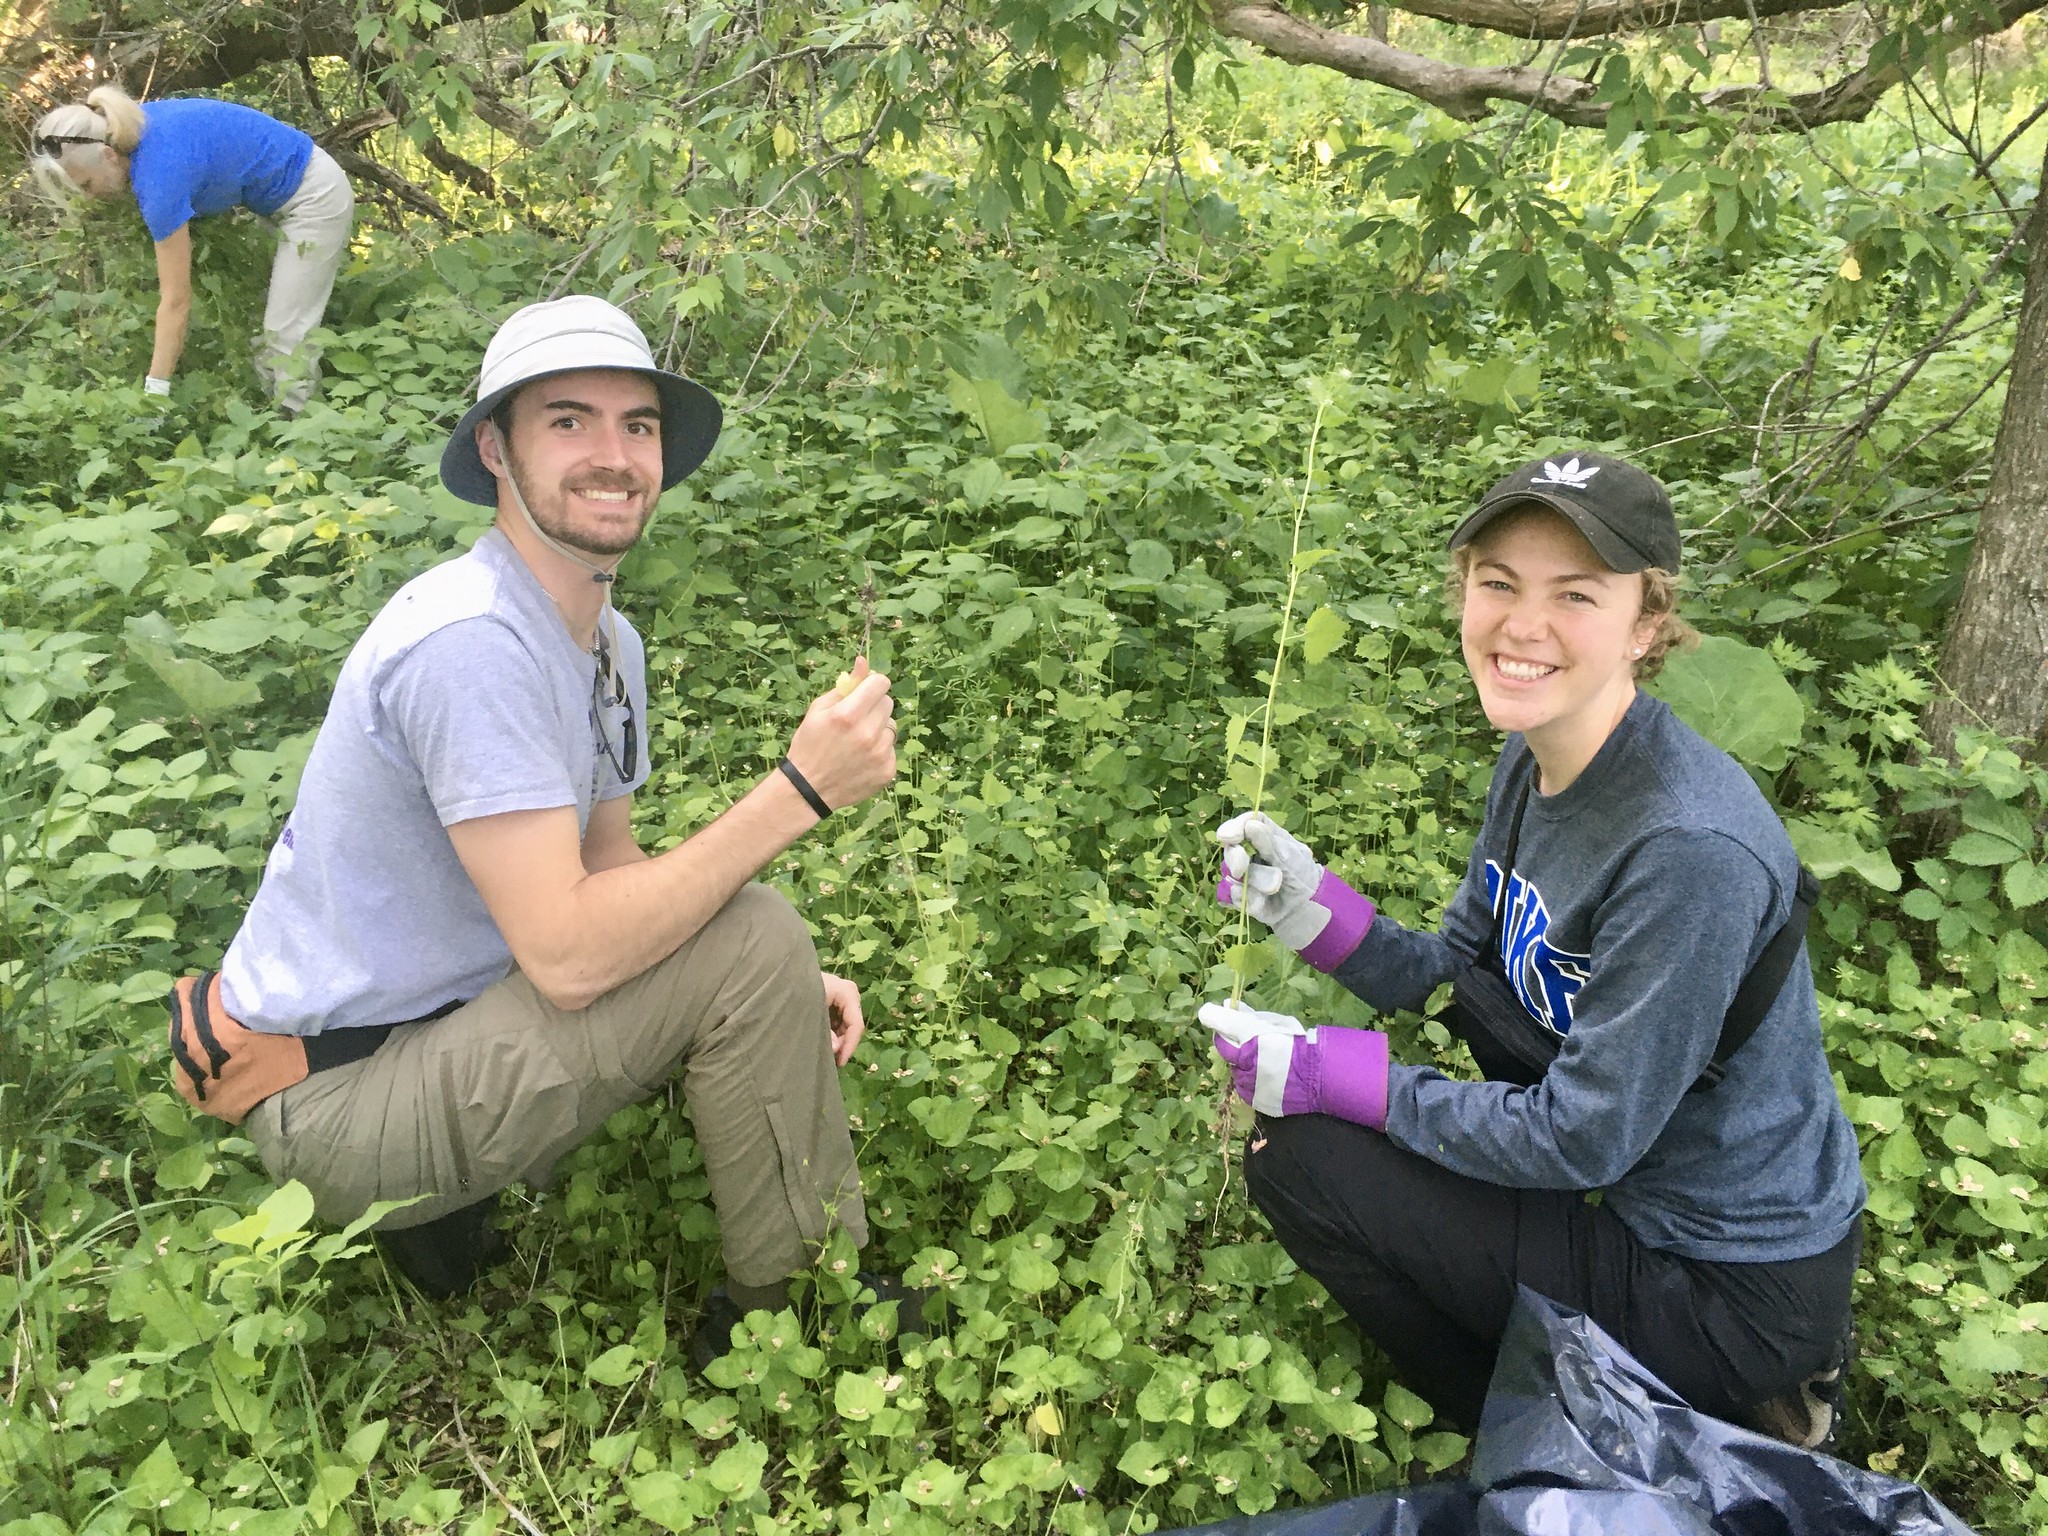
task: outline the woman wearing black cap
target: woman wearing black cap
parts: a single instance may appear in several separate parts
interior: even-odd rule
[[[1489,1076],[1476,1083],[1389,1061],[1385,1035],[1212,1004],[1201,1010],[1244,1098],[1260,1113],[1247,1160],[1248,1188],[1285,1246],[1438,1408],[1473,1426],[1518,1284],[1589,1314],[1697,1408],[1812,1446],[1827,1439],[1845,1350],[1864,1195],[1854,1136],[1832,1088],[1802,936],[1810,895],[1783,827],[1746,772],[1637,686],[1690,631],[1673,611],[1680,536],[1664,488],[1632,465],[1585,451],[1528,464],[1496,485],[1452,536],[1464,655],[1489,722],[1507,734],[1466,876],[1435,933],[1404,930],[1262,814],[1227,820],[1219,899],[1248,909],[1305,958],[1379,1010],[1420,1010],[1440,983],[1455,982],[1451,1023]]]

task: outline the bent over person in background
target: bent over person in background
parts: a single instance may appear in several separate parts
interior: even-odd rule
[[[349,181],[336,162],[303,132],[245,105],[196,97],[137,103],[116,87],[102,86],[81,102],[54,108],[36,126],[31,170],[44,190],[56,196],[116,200],[132,195],[155,247],[159,289],[152,354],[144,385],[147,394],[167,396],[186,341],[193,299],[191,220],[243,206],[275,225],[279,236],[256,355],[259,377],[289,414],[304,409],[317,381],[318,350],[308,339],[322,319],[351,235],[355,204]]]
[[[477,402],[457,426],[440,461],[444,485],[497,515],[472,550],[413,579],[382,609],[349,655],[256,897],[217,974],[181,982],[171,1001],[181,1089],[200,1107],[230,1118],[246,1107],[246,1128],[273,1177],[303,1181],[324,1218],[345,1223],[380,1201],[414,1200],[376,1231],[396,1266],[432,1295],[464,1290],[504,1246],[489,1220],[505,1185],[546,1180],[555,1162],[615,1111],[680,1075],[719,1219],[726,1277],[697,1333],[700,1362],[728,1347],[731,1322],[753,1307],[780,1307],[789,1277],[813,1261],[835,1225],[864,1244],[865,1212],[835,1068],[850,1061],[864,1032],[857,988],[820,970],[807,928],[786,898],[750,880],[829,812],[872,797],[896,774],[890,682],[859,662],[856,685],[813,701],[780,764],[716,820],[657,858],[631,832],[632,795],[648,778],[642,641],[610,604],[613,571],[644,530],[659,496],[705,459],[721,426],[721,408],[700,386],[657,367],[635,322],[602,300],[578,296],[523,308],[503,324],[485,354]]]
[[[1533,462],[1499,482],[1451,536],[1464,656],[1488,721],[1506,735],[1466,874],[1436,933],[1403,929],[1264,814],[1234,816],[1218,830],[1226,866],[1218,894],[1378,1010],[1419,1010],[1441,982],[1455,988],[1445,1022],[1468,1042],[1487,1082],[1390,1062],[1386,1035],[1210,1003],[1200,1013],[1258,1120],[1245,1166],[1248,1190],[1289,1252],[1386,1352],[1407,1382],[1467,1428],[1474,1426],[1518,1285],[1590,1315],[1696,1408],[1813,1448],[1828,1440],[1846,1355],[1864,1195],[1856,1139],[1833,1089],[1803,937],[1813,894],[1782,825],[1744,769],[1636,685],[1687,631],[1673,609],[1680,536],[1664,487],[1635,467],[1594,453]]]

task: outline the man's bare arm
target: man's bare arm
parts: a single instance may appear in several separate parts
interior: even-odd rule
[[[586,874],[594,875],[612,869],[647,860],[648,856],[638,843],[631,829],[631,795],[626,795],[599,802],[593,809],[581,843],[580,858]]]
[[[596,871],[586,866],[573,807],[513,812],[461,822],[448,829],[454,848],[501,931],[520,969],[556,1007],[575,1011],[668,956],[702,927],[743,885],[817,823],[817,817],[783,773],[773,771],[722,815],[678,846],[654,858],[631,858]],[[892,707],[886,676],[868,673],[848,697],[831,691],[814,701],[792,740],[789,755],[817,792],[835,809],[856,804],[882,789],[896,774]],[[615,818],[631,815],[623,798],[596,807],[590,824],[611,856],[622,853]]]

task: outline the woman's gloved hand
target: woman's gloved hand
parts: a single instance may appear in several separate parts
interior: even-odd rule
[[[1252,1009],[1240,1003],[1209,1003],[1199,1009],[1198,1019],[1213,1031],[1213,1047],[1231,1068],[1234,1090],[1259,1113],[1280,1116],[1310,1113],[1328,1114],[1383,1131],[1386,1123],[1389,1061],[1387,1038],[1383,1032],[1327,1025],[1306,1029],[1291,1016]]]
[[[1240,904],[1313,967],[1328,974],[1358,949],[1375,916],[1374,904],[1320,864],[1309,848],[1260,811],[1230,817],[1213,834],[1223,849],[1223,870],[1217,888],[1218,903],[1235,909]]]

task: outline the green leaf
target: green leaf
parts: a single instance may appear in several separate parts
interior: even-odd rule
[[[1246,986],[1252,985],[1277,962],[1279,955],[1278,947],[1271,939],[1230,946],[1225,955],[1225,962],[1243,981]]]
[[[136,1510],[154,1511],[168,1507],[192,1484],[192,1480],[183,1472],[167,1440],[159,1442],[153,1451],[138,1464],[125,1489],[126,1502]]]
[[[842,1417],[854,1422],[864,1422],[886,1405],[886,1395],[881,1378],[873,1373],[843,1372],[839,1377],[834,1390],[834,1407]]]
[[[1967,827],[2009,843],[2019,854],[2026,854],[2033,848],[2036,839],[2033,825],[2026,812],[2018,806],[2000,800],[1980,789],[1969,795],[1961,809],[1961,819]]]
[[[1007,1277],[1012,1287],[1025,1294],[1036,1294],[1046,1291],[1058,1283],[1059,1275],[1056,1266],[1046,1257],[1021,1244],[1012,1249],[1007,1265]]]
[[[1005,649],[1020,639],[1034,628],[1036,621],[1035,611],[1028,604],[1017,604],[997,610],[992,620],[989,637],[984,650],[991,653]]]
[[[1169,1360],[1158,1368],[1138,1396],[1136,1407],[1139,1417],[1149,1422],[1160,1423],[1178,1421],[1191,1423],[1193,1399],[1200,1383],[1196,1372],[1183,1362]]]
[[[1156,540],[1140,539],[1132,542],[1127,549],[1130,574],[1139,580],[1156,584],[1170,579],[1175,569],[1174,557],[1168,546]]]
[[[1726,637],[1706,636],[1695,650],[1673,652],[1648,690],[1664,699],[1688,725],[1741,762],[1772,772],[1784,767],[1803,732],[1804,704],[1767,652]]]
[[[2048,865],[2018,860],[2007,865],[2003,873],[2002,886],[2007,899],[2015,909],[2023,909],[2048,899]]]
[[[594,1358],[586,1367],[586,1377],[603,1385],[616,1388],[624,1386],[639,1374],[640,1368],[633,1346],[629,1343],[615,1346]]]
[[[904,1498],[921,1507],[944,1505],[964,1492],[968,1477],[937,1458],[930,1458],[904,1476],[901,1487]]]
[[[195,1144],[184,1147],[159,1164],[155,1173],[155,1182],[159,1187],[175,1190],[195,1190],[203,1188],[212,1178],[217,1166],[209,1156],[210,1146]]]
[[[1127,1449],[1117,1463],[1118,1470],[1128,1477],[1146,1487],[1156,1487],[1173,1475],[1172,1461],[1168,1452],[1156,1442],[1141,1439]]]
[[[945,1147],[958,1146],[964,1139],[975,1115],[976,1106],[972,1100],[963,1097],[919,1099],[911,1104],[911,1112],[935,1143]]]
[[[739,1415],[739,1404],[732,1397],[721,1394],[688,1406],[683,1416],[700,1438],[707,1440],[719,1440],[731,1433]]]
[[[1034,514],[1023,518],[1010,528],[995,535],[998,541],[1011,542],[1024,548],[1055,543],[1066,535],[1066,527],[1062,522],[1050,517]]]
[[[1383,1399],[1386,1415],[1403,1429],[1411,1433],[1432,1423],[1436,1416],[1433,1407],[1424,1399],[1397,1383],[1390,1383]]]
[[[301,1182],[292,1180],[266,1198],[249,1216],[214,1230],[216,1240],[233,1245],[269,1250],[303,1233],[315,1214],[313,1197]]]
[[[2037,995],[2048,990],[2048,949],[2020,928],[2012,928],[2002,935],[1996,947],[1995,956],[2000,976],[2018,983]]]
[[[971,508],[978,510],[986,506],[1001,489],[1005,479],[1003,468],[991,458],[977,458],[960,475],[961,492]]]
[[[1937,1343],[1936,1350],[1948,1375],[1953,1379],[1956,1374],[2011,1374],[2027,1369],[2027,1362],[2016,1339],[1995,1333],[1987,1322],[1979,1319],[1966,1320],[1954,1337]]]
[[[1272,1360],[1254,1380],[1273,1402],[1285,1404],[1302,1404],[1314,1400],[1316,1393],[1315,1382],[1291,1357],[1281,1355]]]
[[[706,1481],[729,1499],[743,1499],[758,1489],[767,1458],[767,1448],[756,1440],[743,1437],[738,1443],[719,1454],[704,1473]]]
[[[2001,837],[1979,832],[1966,832],[1957,838],[1948,851],[1948,856],[1960,863],[1975,866],[1993,866],[2013,863],[2023,857],[2023,851]]]
[[[1302,644],[1305,664],[1312,666],[1323,662],[1342,645],[1347,632],[1345,621],[1328,606],[1320,606],[1312,613],[1304,627]]]
[[[1902,1130],[1884,1138],[1878,1160],[1879,1172],[1884,1179],[1894,1182],[1913,1183],[1925,1174],[1927,1165],[1924,1153],[1912,1131]]]
[[[1963,1114],[1954,1114],[1944,1122],[1940,1133],[1942,1141],[1954,1151],[1980,1157],[1992,1155],[1993,1147],[1990,1138],[1983,1126],[1970,1116]]]
[[[1899,890],[1903,877],[1886,849],[1864,849],[1852,835],[1836,827],[1826,827],[1805,818],[1788,821],[1786,827],[1799,858],[1816,877],[1826,880],[1846,870],[1853,873],[1873,887],[1889,892]]]
[[[1056,1193],[1072,1188],[1081,1181],[1087,1170],[1086,1160],[1079,1152],[1064,1144],[1056,1143],[1041,1149],[1034,1162],[1034,1172],[1038,1180]]]
[[[1044,412],[1032,409],[1013,397],[1004,384],[994,379],[973,379],[948,371],[948,399],[980,430],[997,458],[1019,445],[1045,441],[1050,428]]]
[[[260,702],[261,694],[254,683],[243,679],[230,680],[209,664],[195,658],[179,658],[164,647],[130,640],[130,651],[148,666],[196,717],[210,720],[231,711],[248,708]]]
[[[626,1491],[635,1511],[668,1531],[679,1534],[698,1528],[700,1513],[691,1485],[675,1472],[658,1470],[627,1480]]]
[[[259,616],[245,608],[239,608],[189,625],[181,632],[184,643],[213,654],[238,654],[274,640],[278,634],[274,620]]]
[[[1235,1379],[1220,1379],[1210,1382],[1202,1395],[1208,1424],[1215,1428],[1226,1428],[1237,1420],[1252,1399],[1250,1391]]]

